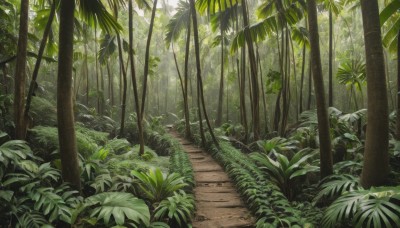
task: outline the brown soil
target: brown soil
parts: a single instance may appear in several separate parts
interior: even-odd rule
[[[177,138],[182,145],[185,151],[188,153],[193,166],[195,176],[196,186],[194,190],[196,201],[196,214],[193,223],[193,228],[213,228],[254,227],[254,219],[243,203],[235,189],[236,188],[222,168],[210,155],[200,148],[172,132],[172,135]]]

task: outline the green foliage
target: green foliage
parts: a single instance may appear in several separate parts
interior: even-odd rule
[[[362,90],[362,86],[366,81],[366,64],[359,59],[355,59],[357,60],[347,60],[343,62],[339,65],[337,74],[336,75],[337,78],[339,83],[345,85],[349,87],[353,87],[354,86],[361,91]]]
[[[331,204],[326,210],[322,222],[322,227],[336,227],[337,225],[344,224],[351,222],[354,227],[397,227],[400,222],[400,208],[399,204],[400,200],[400,192],[399,187],[381,187],[379,188],[372,188],[369,190],[358,190],[345,193]]]
[[[250,155],[254,162],[258,164],[261,170],[265,170],[271,177],[273,182],[278,186],[289,200],[293,199],[294,180],[299,177],[311,172],[319,171],[319,167],[311,165],[307,161],[316,155],[309,149],[303,149],[296,153],[290,160],[285,156],[277,152],[273,152],[272,155],[276,157],[276,161],[267,155],[263,153],[254,153]]]
[[[131,174],[138,179],[139,183],[139,187],[141,191],[142,196],[152,204],[158,203],[167,198],[168,197],[172,196],[175,191],[176,191],[188,185],[184,181],[183,177],[176,173],[172,173],[168,175],[163,174],[160,169],[156,168],[157,169],[152,169],[147,173],[139,172],[132,170]]]
[[[32,99],[31,107],[30,112],[34,126],[39,126],[37,125],[46,126],[54,126],[57,124],[56,113],[56,109],[54,104],[53,104],[48,100],[47,99],[36,96],[35,95]]]
[[[13,140],[6,142],[0,146],[0,180],[1,180],[9,167],[10,165],[14,168],[18,166],[24,166],[25,163],[26,165],[26,159],[30,158],[34,158],[32,152],[26,142],[19,140]]]
[[[274,153],[279,152],[277,153],[282,153],[294,151],[297,147],[298,142],[293,140],[291,140],[284,138],[278,137],[276,137],[269,140],[261,140],[257,141],[257,144],[259,148],[262,152],[267,154]]]
[[[112,152],[114,154],[122,154],[128,152],[131,148],[131,144],[125,139],[116,139],[109,140],[105,146],[105,148],[106,148]]]
[[[276,71],[270,70],[267,75],[267,78],[265,83],[266,89],[266,94],[276,94],[281,91],[282,85],[282,80],[281,73]]]
[[[141,225],[149,226],[150,222],[150,214],[149,209],[142,199],[135,198],[131,193],[109,192],[94,195],[85,199],[85,200],[78,209],[74,212],[74,216],[72,220],[73,225],[77,220],[77,216],[88,216],[86,220],[93,219],[94,226],[101,222],[108,227],[117,225],[122,226],[128,223],[134,223],[135,228]]]
[[[337,175],[332,175],[325,178],[321,181],[320,186],[320,191],[316,197],[314,199],[315,204],[323,198],[334,199],[340,196],[346,192],[349,192],[360,189],[359,182],[358,178],[354,176],[346,174],[335,174]]]
[[[187,224],[189,224],[193,215],[195,202],[193,196],[187,194],[183,191],[179,191],[179,193],[175,192],[173,196],[169,197],[166,199],[161,201],[157,208],[156,207],[154,216],[156,220],[162,221],[167,218],[168,224],[172,227],[188,227]]]
[[[97,151],[98,144],[104,143],[107,139],[108,134],[106,133],[96,131],[88,129],[78,125],[76,128],[76,134],[78,150],[85,158]],[[42,151],[42,153],[47,153],[50,151],[56,150],[58,147],[58,131],[56,127],[37,126],[30,130],[32,134],[32,138],[30,140],[37,149],[41,150],[45,147],[47,151]]]

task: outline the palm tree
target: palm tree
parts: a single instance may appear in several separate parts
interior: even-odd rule
[[[180,81],[183,98],[183,104],[185,123],[185,137],[190,138],[191,136],[189,111],[188,92],[188,65],[190,46],[191,21],[190,14],[190,6],[187,2],[179,1],[177,11],[169,22],[167,26],[167,30],[165,39],[168,48],[172,43],[172,49],[177,70]],[[185,28],[187,32],[186,36],[185,53],[184,76],[183,80],[179,68],[173,44],[178,38],[181,33]]]
[[[367,129],[364,156],[364,164],[361,176],[361,183],[365,188],[382,185],[386,182],[389,171],[388,138],[389,133],[388,118],[388,103],[383,51],[380,26],[379,13],[379,9],[377,0],[361,0],[361,6],[363,21],[366,56],[367,83],[368,106],[367,121],[368,125]]]
[[[74,20],[75,2],[70,0],[61,0],[60,11],[59,51],[58,71],[57,88],[57,116],[58,124],[59,146],[60,158],[61,156],[62,174],[63,180],[72,184],[79,192],[81,188],[79,166],[77,154],[77,148],[74,124],[73,102],[72,99],[72,72],[73,40]]]
[[[363,98],[362,85],[366,83],[366,78],[365,63],[364,63],[359,59],[355,59],[357,60],[347,60],[340,64],[336,76],[338,79],[339,84],[347,85],[350,89],[350,96],[349,105],[351,105],[351,101],[353,96],[355,107],[355,109],[358,110],[358,107],[356,94],[356,90],[360,91],[362,103],[363,103]]]
[[[26,67],[27,63],[27,46],[28,40],[29,0],[21,0],[20,13],[19,34],[17,50],[16,68],[15,72],[14,105],[15,127],[15,139],[25,139],[26,132],[26,128],[24,112],[25,96]]]
[[[198,109],[199,115],[199,120],[200,124],[202,121],[201,114],[201,110],[202,108],[204,116],[210,133],[214,144],[218,147],[219,146],[218,142],[215,137],[214,133],[209,120],[205,104],[203,89],[203,85],[201,73],[200,52],[199,37],[198,32],[197,17],[194,0],[189,0],[191,12],[193,26],[194,36],[194,41],[196,60],[197,75],[198,91],[198,99],[199,103],[201,102],[201,108],[200,105],[199,105]],[[202,142],[203,146],[205,145],[205,141],[204,134],[202,127],[200,129],[202,137]]]
[[[61,0],[60,11],[59,53],[57,85],[57,116],[58,126],[59,150],[61,159],[62,173],[63,180],[72,184],[79,191],[81,187],[80,178],[80,173],[77,152],[77,148],[74,123],[73,103],[72,80],[73,50],[73,41],[75,1],[67,0]],[[108,31],[115,30],[119,31],[121,28],[118,24],[106,10],[101,2],[95,2],[87,0],[79,0],[80,11],[88,22],[97,21],[104,30]]]
[[[321,179],[333,173],[333,165],[332,158],[331,143],[328,114],[326,105],[324,88],[323,84],[322,69],[320,54],[318,28],[317,13],[316,4],[315,0],[307,0],[308,15],[309,29],[311,51],[311,55],[313,67],[312,68],[313,72],[314,86],[317,103],[317,110],[318,124],[320,147],[320,167]]]

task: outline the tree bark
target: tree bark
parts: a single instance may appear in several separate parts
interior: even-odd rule
[[[215,123],[215,124],[218,128],[222,123],[222,115],[224,90],[224,37],[223,35],[222,24],[220,29],[221,41],[221,66],[220,79],[219,94],[218,98],[217,117]]]
[[[318,125],[320,146],[320,167],[321,179],[333,173],[333,167],[331,145],[330,131],[328,114],[326,105],[324,88],[323,81],[321,60],[320,55],[319,38],[318,29],[317,12],[315,0],[308,0],[307,2],[310,39],[312,61],[312,65],[314,83],[314,87],[316,96],[317,108]]]
[[[303,46],[302,57],[302,67],[301,71],[302,71],[301,75],[300,90],[300,97],[299,104],[300,102],[299,111],[300,115],[303,111],[303,89],[304,85],[305,67],[306,47],[305,43]]]
[[[399,140],[400,140],[400,31],[398,32],[397,55],[397,110],[396,114],[397,118],[396,123],[396,139]]]
[[[333,105],[333,79],[332,81],[333,73],[333,20],[332,11],[333,10],[329,9],[329,107],[332,107]]]
[[[29,4],[29,0],[21,0],[20,13],[20,22],[18,44],[17,50],[16,65],[15,77],[14,100],[14,110],[15,132],[15,138],[18,139],[24,140],[26,136],[26,129],[24,113],[25,95],[26,68],[27,66],[27,48],[28,36]]]
[[[58,126],[59,148],[61,160],[62,172],[63,181],[71,183],[79,192],[81,188],[79,164],[78,162],[76,138],[75,134],[72,92],[72,78],[73,56],[73,42],[74,20],[74,14],[75,2],[68,0],[61,0],[60,13],[59,49],[58,75],[57,86],[57,114]]]
[[[381,35],[379,15],[379,9],[377,0],[361,0],[361,6],[363,22],[366,57],[367,87],[368,102],[367,107],[368,107],[367,120],[368,125],[367,129],[364,156],[364,164],[361,176],[361,183],[364,188],[368,188],[372,186],[379,186],[385,184],[389,171],[388,138],[389,131],[388,108],[388,104],[387,91]]]

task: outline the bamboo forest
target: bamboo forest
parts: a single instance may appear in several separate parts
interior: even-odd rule
[[[400,227],[400,95],[400,0],[0,0],[0,228],[81,228],[85,227],[142,228],[229,228],[243,227],[266,228],[283,227],[302,228],[395,228]]]

